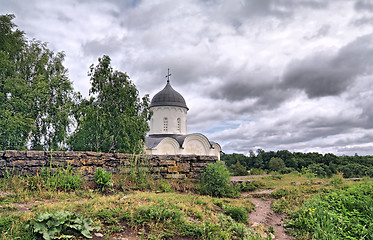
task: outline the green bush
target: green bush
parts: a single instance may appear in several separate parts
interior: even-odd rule
[[[205,169],[205,170],[202,174],[200,182],[199,190],[201,194],[209,195],[215,197],[229,197],[236,196],[237,192],[230,184],[230,176],[229,172],[225,166],[222,162],[215,162],[217,163],[208,164]]]
[[[280,175],[281,174],[288,174],[294,172],[298,172],[294,169],[289,167],[285,167],[279,170]]]
[[[230,206],[225,208],[224,213],[225,214],[229,216],[233,219],[238,222],[245,223],[247,223],[248,219],[248,212],[245,208],[241,207],[234,206]]]
[[[268,174],[266,170],[259,168],[253,168],[251,169],[250,170],[250,175],[263,175]]]
[[[112,173],[110,172],[108,172],[98,167],[94,176],[94,181],[101,192],[104,192],[108,187],[112,187],[114,183],[113,182],[112,177]]]
[[[242,182],[235,186],[235,189],[239,190],[237,191],[243,192],[252,191],[262,186],[262,184],[255,182]]]
[[[97,227],[92,227],[92,221],[93,220],[81,217],[74,213],[63,211],[59,211],[53,214],[46,213],[44,214],[39,214],[33,219],[29,220],[26,224],[26,229],[32,230],[37,236],[41,236],[44,240],[49,240],[53,239],[62,235],[66,238],[74,238],[74,236],[83,236],[87,238],[92,238],[91,231],[97,231],[101,228]]]

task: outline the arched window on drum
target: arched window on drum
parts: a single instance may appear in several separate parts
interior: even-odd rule
[[[163,130],[164,132],[168,132],[168,118],[167,117],[163,119]]]
[[[181,132],[181,120],[179,117],[177,120],[177,128],[178,132]]]

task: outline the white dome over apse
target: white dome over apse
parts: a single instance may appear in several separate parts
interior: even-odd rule
[[[168,79],[165,87],[153,97],[151,103],[150,108],[153,113],[152,117],[150,121],[150,128],[149,135],[170,134],[179,134],[183,135],[187,134],[187,111],[189,110],[182,95],[173,89]]]

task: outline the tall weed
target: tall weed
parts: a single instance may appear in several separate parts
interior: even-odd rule
[[[337,189],[329,193],[315,196],[304,204],[301,209],[291,214],[291,219],[288,224],[300,233],[304,235],[309,234],[315,239],[373,239],[373,185],[363,185],[354,185],[346,187],[343,189]]]
[[[103,192],[108,189],[108,188],[113,186],[114,183],[112,179],[112,173],[100,168],[97,168],[94,177],[94,181],[101,192]]]
[[[53,172],[50,167],[46,167],[42,168],[40,172],[33,176],[27,176],[27,189],[34,191],[40,191],[43,189],[50,190],[52,191],[57,190],[70,191],[82,188],[83,182],[83,177],[79,172],[75,172],[71,166],[68,164],[66,168],[59,168]]]

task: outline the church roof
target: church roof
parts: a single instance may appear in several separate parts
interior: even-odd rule
[[[168,79],[166,86],[159,92],[154,96],[151,102],[151,107],[160,106],[176,106],[185,108],[189,110],[184,99],[182,95],[173,89]]]
[[[163,139],[168,137],[171,138],[175,139],[179,144],[179,145],[181,148],[187,136],[196,135],[196,133],[193,133],[191,134],[184,135],[180,134],[154,134],[147,136],[146,135],[145,144],[147,148],[155,148]],[[211,142],[207,137],[202,134],[197,134],[200,135],[201,135],[206,138],[211,148],[215,142]]]

